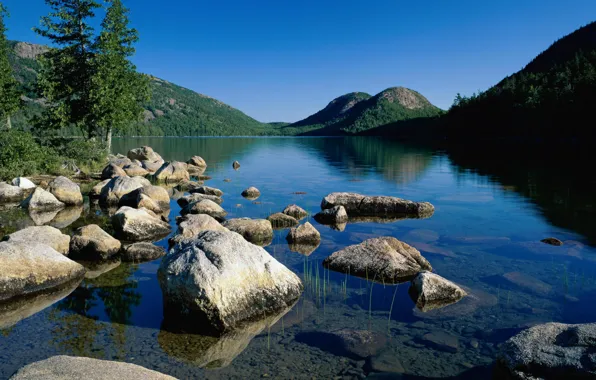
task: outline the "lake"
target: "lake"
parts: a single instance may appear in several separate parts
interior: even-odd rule
[[[594,196],[595,182],[572,156],[562,154],[560,159],[509,150],[472,155],[469,150],[434,150],[376,138],[136,138],[114,139],[113,152],[126,154],[129,149],[149,144],[167,160],[185,160],[200,154],[209,165],[205,174],[213,177],[205,183],[222,190],[227,217],[264,218],[294,203],[315,215],[325,194],[340,191],[392,196],[433,203],[436,213],[428,219],[349,223],[342,232],[307,218],[321,233],[322,243],[314,252],[292,252],[285,240],[288,230],[275,230],[275,239],[264,249],[302,278],[306,289],[297,304],[273,325],[265,325],[220,339],[193,334],[177,334],[163,328],[162,296],[156,275],[160,260],[142,264],[108,263],[57,302],[15,324],[6,323],[0,331],[0,378],[6,378],[25,364],[61,354],[127,361],[183,379],[198,378],[364,378],[385,378],[382,373],[405,374],[402,378],[489,378],[499,344],[526,327],[545,322],[585,323],[596,319],[596,230]],[[379,236],[393,236],[419,249],[438,274],[464,287],[469,295],[459,303],[424,313],[416,308],[408,293],[409,284],[389,285],[325,270],[320,263],[334,251]],[[34,224],[49,223],[67,231],[91,223],[105,223],[107,215],[88,203],[76,217],[34,221],[18,210],[0,212],[3,233]],[[334,344],[330,332],[344,329],[370,332],[374,336],[369,355],[360,355],[348,344]],[[263,194],[254,202],[239,195],[247,187],[256,186]],[[555,237],[566,243],[558,248],[539,242],[546,237]],[[181,208],[172,199],[170,218],[173,227]],[[232,169],[234,159],[242,163],[239,170]],[[166,238],[156,244],[168,246]]]

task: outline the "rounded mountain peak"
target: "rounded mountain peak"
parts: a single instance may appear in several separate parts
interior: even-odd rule
[[[384,99],[391,103],[398,103],[407,109],[418,109],[426,107],[432,104],[423,96],[419,93],[413,90],[403,87],[392,87],[383,91],[377,95],[377,99]]]

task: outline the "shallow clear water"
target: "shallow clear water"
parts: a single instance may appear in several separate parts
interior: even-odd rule
[[[175,334],[161,329],[163,317],[161,292],[156,275],[160,260],[137,265],[107,264],[102,275],[87,279],[65,298],[9,327],[0,330],[0,378],[6,378],[23,365],[58,354],[79,355],[135,363],[182,379],[197,378],[292,378],[375,377],[384,372],[407,374],[415,378],[436,377],[487,378],[499,344],[526,326],[551,321],[578,323],[596,319],[596,250],[590,246],[594,230],[592,197],[594,181],[586,178],[581,184],[563,179],[548,181],[537,163],[499,157],[496,162],[475,164],[461,155],[409,147],[399,143],[371,138],[132,138],[114,140],[113,151],[125,154],[131,148],[149,144],[167,160],[186,160],[193,155],[201,155],[209,165],[205,174],[213,177],[205,184],[222,189],[228,217],[263,218],[294,202],[315,215],[323,197],[334,190],[393,196],[434,203],[436,210],[433,218],[421,220],[410,219],[386,223],[352,223],[341,232],[309,220],[321,233],[322,243],[310,256],[290,251],[285,239],[288,230],[276,231],[274,242],[265,249],[302,278],[306,288],[299,302],[273,325],[263,324],[220,340],[194,335]],[[408,284],[391,286],[324,270],[320,262],[338,249],[378,236],[393,236],[418,248],[431,263],[436,273],[465,287],[470,296],[456,304],[426,313],[417,310],[408,294]],[[374,333],[373,354],[365,359],[330,342],[329,332],[342,329],[365,330]],[[87,206],[81,213],[83,218],[68,226],[68,221],[47,221],[67,230],[104,219],[100,211]],[[0,213],[0,223],[13,230],[34,223],[24,214],[12,211]],[[254,203],[239,195],[248,186],[256,186],[263,195]],[[565,241],[563,247],[553,247],[539,242],[550,235]],[[173,223],[181,208],[173,200],[170,216]],[[232,161],[239,160],[242,168],[233,171]],[[47,305],[65,295],[50,297]],[[157,244],[167,246],[167,238]]]

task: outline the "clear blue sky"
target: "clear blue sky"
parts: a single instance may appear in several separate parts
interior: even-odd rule
[[[134,60],[140,71],[154,75],[228,103],[260,121],[296,121],[316,112],[337,96],[354,91],[377,93],[388,87],[403,86],[417,90],[439,107],[448,109],[457,93],[467,94],[487,88],[509,74],[518,70],[557,39],[596,19],[596,0],[511,0],[489,1],[467,0],[407,0],[331,0],[272,1],[254,0],[124,0],[131,11],[132,24],[139,30],[141,39]],[[30,30],[48,10],[43,0],[2,0],[12,13],[8,22],[8,38],[38,43],[48,43]]]

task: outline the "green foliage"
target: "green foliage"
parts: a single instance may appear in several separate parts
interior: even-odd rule
[[[59,158],[55,151],[49,147],[44,147],[39,144],[31,134],[21,131],[12,130],[8,131],[0,132],[0,178],[7,180],[17,176],[25,176],[42,172],[45,173],[52,173],[58,170],[60,162]]]
[[[9,51],[11,50],[6,38],[6,27],[3,19],[9,14],[0,2],[0,123],[5,125],[9,130],[11,127],[10,117],[21,107],[20,95],[17,82],[14,77],[9,60]]]

